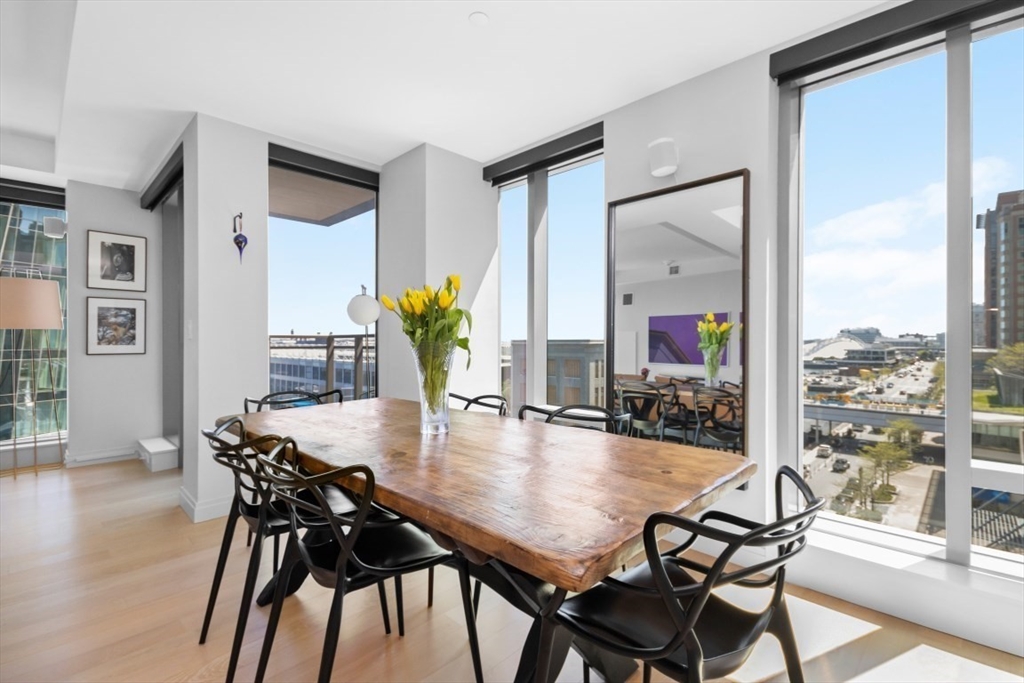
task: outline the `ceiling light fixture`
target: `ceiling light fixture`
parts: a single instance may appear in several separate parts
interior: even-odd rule
[[[489,22],[489,17],[485,12],[475,11],[470,14],[468,18],[470,23],[475,26],[486,26]]]

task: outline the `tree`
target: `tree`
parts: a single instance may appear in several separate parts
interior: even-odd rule
[[[883,484],[890,485],[890,474],[901,469],[910,458],[910,454],[904,447],[890,441],[874,443],[860,449],[859,454],[872,462],[872,487],[875,478],[880,472]]]
[[[863,508],[873,509],[873,492],[875,483],[876,471],[874,465],[866,465],[858,468],[858,475],[856,480],[851,480],[855,487],[854,492],[858,501]]]
[[[875,372],[869,369],[859,369],[859,374],[861,381],[865,383],[869,383],[875,380],[876,376]]]
[[[999,369],[1002,373],[1017,375],[1019,376],[1024,375],[1024,342],[1020,342],[1015,344],[1001,348],[996,355],[987,362],[987,366],[992,369]]]
[[[907,418],[898,418],[889,420],[888,425],[885,432],[889,441],[900,446],[905,449],[908,459],[912,457],[914,453],[919,451],[922,438],[923,432],[913,421]]]

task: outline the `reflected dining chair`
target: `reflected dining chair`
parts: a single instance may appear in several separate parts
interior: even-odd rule
[[[618,382],[616,392],[621,411],[632,415],[632,435],[642,438],[653,437],[660,441],[664,440],[666,416],[675,400],[676,386],[672,384],[657,385],[652,382]]]
[[[375,476],[366,465],[354,465],[307,477],[280,455],[289,449],[296,450],[295,442],[286,436],[269,454],[258,456],[274,496],[286,505],[291,529],[276,587],[255,680],[259,683],[264,679],[291,574],[301,564],[319,585],[333,589],[318,678],[321,683],[330,681],[339,638],[343,604],[346,593],[373,585],[381,586],[383,581],[444,563],[453,564],[459,571],[465,617],[476,681],[482,683],[482,670],[474,616],[469,591],[468,561],[438,546],[427,533],[403,520],[374,521],[372,500],[375,492]],[[332,488],[357,482],[358,492],[349,490],[351,498],[357,502],[357,508],[341,514],[333,510],[328,500]],[[302,528],[310,530],[301,538],[298,532]]]
[[[463,403],[462,410],[469,410],[474,406],[495,411],[500,416],[507,416],[508,412],[508,405],[507,401],[503,396],[496,394],[486,394],[473,397],[472,398],[453,393],[449,393],[449,399]]]
[[[564,424],[581,428],[602,429],[609,433],[629,436],[632,428],[632,416],[627,413],[620,415],[616,415],[606,408],[598,406],[580,404],[561,407],[551,412],[546,419],[545,423]]]
[[[743,665],[764,633],[775,635],[782,647],[789,681],[803,682],[803,672],[784,592],[786,565],[806,547],[806,535],[823,503],[793,469],[783,465],[775,477],[776,520],[769,523],[751,521],[724,512],[708,511],[697,521],[682,516],[663,512],[650,515],[642,532],[647,562],[565,601],[552,618],[578,638],[619,654],[644,661],[644,683],[650,682],[651,666],[673,680],[691,683],[728,676]],[[750,611],[733,603],[718,590],[726,586],[770,590],[768,605],[759,611]],[[709,565],[683,555],[699,538],[725,545]],[[666,527],[690,534],[685,542],[663,553],[657,542]],[[729,565],[739,551],[750,548],[766,557],[743,568]],[[785,516],[784,485],[793,485],[801,498],[798,511]]]
[[[692,445],[723,450],[737,451],[743,447],[743,430],[741,396],[725,389],[704,387],[696,387],[694,391],[694,409],[696,425]]]
[[[297,390],[292,390],[273,392],[258,399],[249,397],[244,399],[244,409],[245,413],[303,407],[328,403],[341,403],[343,399],[342,392],[336,389],[331,391],[319,393]]]

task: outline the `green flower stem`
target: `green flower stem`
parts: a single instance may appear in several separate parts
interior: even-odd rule
[[[456,346],[455,342],[422,342],[413,348],[419,371],[422,384],[423,398],[430,413],[437,414],[446,403],[446,390],[453,353]]]
[[[721,361],[721,356],[723,348],[719,346],[710,346],[702,351],[706,373],[706,376],[716,378],[719,373]]]

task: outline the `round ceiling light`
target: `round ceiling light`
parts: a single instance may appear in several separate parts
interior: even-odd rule
[[[468,18],[470,23],[475,26],[486,26],[489,22],[489,18],[487,14],[479,11],[475,11],[470,14]]]

